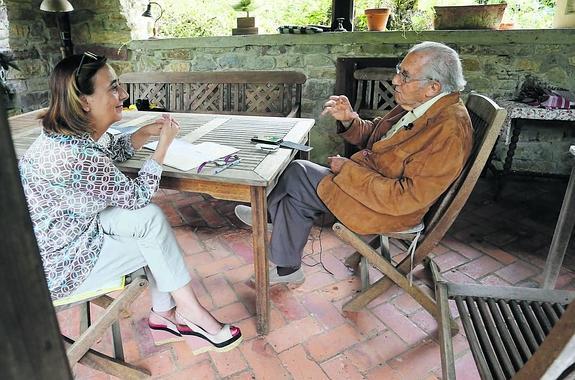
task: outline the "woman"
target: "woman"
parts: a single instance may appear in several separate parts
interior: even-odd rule
[[[167,114],[133,133],[114,137],[106,132],[113,123],[121,120],[123,103],[128,95],[119,84],[115,72],[106,62],[106,58],[89,53],[66,58],[57,64],[50,80],[51,102],[46,113],[42,116],[43,132],[31,146],[19,163],[21,177],[51,294],[53,299],[97,289],[119,277],[145,266],[150,284],[152,303],[149,324],[155,344],[161,344],[184,338],[196,353],[208,351],[227,351],[238,345],[242,338],[239,328],[220,324],[197,300],[176,239],[160,208],[149,202],[158,189],[165,153],[180,129],[178,123]],[[114,165],[112,160],[125,161],[152,136],[159,136],[158,148],[143,165],[135,179],[128,178]]]

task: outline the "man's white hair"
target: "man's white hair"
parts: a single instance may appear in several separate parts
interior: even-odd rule
[[[463,76],[462,66],[458,53],[447,45],[436,42],[426,41],[413,46],[408,53],[426,54],[426,62],[421,73],[424,77],[438,81],[442,86],[442,92],[448,92],[461,91],[465,88],[466,82]]]

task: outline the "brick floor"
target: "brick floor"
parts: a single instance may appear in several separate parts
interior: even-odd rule
[[[229,380],[268,379],[376,379],[421,380],[441,378],[436,322],[430,315],[400,289],[394,287],[358,313],[343,313],[340,307],[359,289],[359,281],[343,264],[344,259],[354,250],[339,241],[328,226],[321,231],[322,262],[334,275],[326,273],[321,265],[305,266],[306,282],[298,287],[277,286],[272,288],[270,334],[258,338],[255,327],[255,294],[249,277],[254,273],[251,234],[233,215],[234,202],[219,201],[207,196],[162,190],[153,198],[167,214],[185,254],[186,264],[194,276],[193,284],[200,299],[220,320],[236,324],[242,329],[245,341],[238,348],[226,353],[205,353],[195,357],[183,342],[154,347],[146,323],[150,296],[144,295],[133,304],[131,317],[122,321],[126,357],[129,362],[148,368],[156,379],[219,379]],[[493,202],[493,183],[488,179],[480,179],[467,205],[443,241],[431,253],[449,281],[496,285],[538,286],[542,280],[541,274],[565,187],[566,181],[515,178],[509,181],[499,201]],[[464,337],[459,333],[454,339],[457,372],[462,379],[476,379],[479,375]],[[571,243],[558,283],[558,287],[575,289],[575,249]],[[315,226],[305,250],[307,265],[319,263],[320,228]],[[67,310],[58,315],[62,331],[77,335],[78,312]],[[109,377],[78,364],[74,370],[78,379],[109,379]],[[96,347],[104,352],[112,350],[109,333]],[[402,255],[397,246],[392,245],[393,256]]]

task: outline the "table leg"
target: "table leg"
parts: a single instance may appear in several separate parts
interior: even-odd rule
[[[571,172],[570,177],[557,222],[548,256],[545,265],[544,274],[543,288],[553,289],[560,271],[564,257],[575,223],[575,165]]]
[[[513,158],[517,143],[521,132],[521,127],[519,122],[518,124],[516,119],[513,119],[511,123],[511,128],[512,134],[504,163],[502,172],[498,182],[498,186],[495,198],[498,199],[499,196],[503,189],[505,180],[511,170],[512,166]]]
[[[269,282],[267,248],[267,201],[264,187],[251,186],[251,190],[252,228],[252,233],[254,252],[255,287],[256,293],[257,332],[261,335],[267,334],[269,330],[269,315],[270,311],[269,290]]]

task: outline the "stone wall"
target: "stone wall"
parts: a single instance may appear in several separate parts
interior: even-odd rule
[[[303,94],[303,117],[315,118],[317,122],[312,134],[312,159],[317,162],[324,162],[327,155],[343,151],[341,141],[335,134],[335,124],[332,118],[318,116],[324,102],[334,91],[337,59],[348,57],[397,57],[402,55],[415,43],[426,40],[444,42],[455,48],[461,56],[468,85],[467,89],[487,94],[495,98],[510,98],[514,96],[517,86],[528,73],[548,83],[575,91],[575,29],[559,30],[463,31],[435,31],[416,33],[387,32],[381,33],[360,32],[346,33],[329,33],[314,35],[273,35],[134,41],[129,45],[129,68],[138,71],[202,71],[225,70],[296,70],[305,73],[308,78]],[[554,152],[565,151],[573,140],[573,123],[561,127],[543,128],[539,131],[522,135],[516,153],[514,168],[562,174],[567,174],[571,165],[569,160],[557,160]],[[497,149],[496,166],[503,157],[506,147],[501,142]]]
[[[460,52],[469,88],[499,98],[509,98],[514,94],[517,84],[529,73],[551,84],[575,90],[575,30],[449,31],[433,31],[418,33],[385,32],[381,33],[359,32],[338,34],[229,36],[186,39],[130,40],[146,36],[145,19],[141,17],[147,0],[73,0],[75,10],[69,14],[72,28],[72,38],[76,52],[87,50],[106,55],[119,73],[129,71],[202,71],[225,70],[299,70],[308,76],[303,95],[303,116],[317,119],[317,125],[312,134],[312,142],[315,147],[312,156],[313,161],[324,162],[327,155],[342,151],[341,141],[334,133],[335,128],[333,119],[318,116],[326,98],[334,92],[337,59],[348,57],[399,57],[413,44],[425,40],[446,42]],[[16,111],[28,111],[45,106],[48,101],[48,76],[55,64],[60,60],[59,41],[55,15],[38,10],[41,0],[0,0],[0,49],[12,50],[22,71],[9,70],[9,83],[17,92]],[[570,163],[567,159],[558,163],[550,151],[563,151],[573,139],[572,123],[562,127],[542,128],[540,132],[525,132],[534,128],[527,126],[519,144],[514,167],[567,174]],[[497,152],[501,158],[505,147],[501,145]]]
[[[16,64],[20,67],[21,71],[10,69],[8,77],[9,83],[16,93],[15,108],[12,112],[24,112],[44,107],[48,104],[48,82],[49,74],[55,65],[61,58],[59,37],[55,13],[44,12],[39,9],[41,0],[24,1],[20,0],[0,0],[0,19],[3,23],[0,27],[0,49],[9,51],[14,55]],[[134,26],[135,22],[128,22],[126,17],[133,19],[139,9],[142,13],[145,8],[146,0],[76,0],[71,2],[75,9],[69,13],[72,39],[76,53],[89,50],[99,54],[104,54],[112,59],[114,66],[124,71],[127,58],[126,44],[132,39],[132,30],[128,25]]]
[[[9,84],[16,94],[13,112],[36,109],[47,104],[47,78],[53,63],[59,58],[58,41],[58,36],[55,31],[55,23],[43,17],[43,13],[39,9],[40,2],[30,1],[4,0],[7,23],[3,26],[8,30],[8,38],[2,42],[2,49],[8,51],[14,55],[16,64],[20,67],[20,71],[10,69],[8,73]]]

